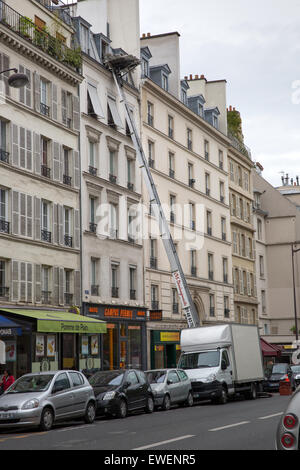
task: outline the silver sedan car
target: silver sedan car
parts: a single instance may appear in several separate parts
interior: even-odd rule
[[[93,390],[86,378],[82,373],[75,371],[60,370],[62,371],[34,373],[24,375],[14,382],[0,397],[0,429],[3,428],[25,426],[39,426],[41,430],[46,431],[50,430],[54,422],[62,420],[80,418],[84,419],[86,423],[92,423],[95,418],[96,401]]]
[[[281,418],[277,429],[276,440],[276,450],[299,450],[300,448],[299,434],[300,428],[300,386],[292,396],[286,409]]]
[[[158,369],[152,370],[145,371],[152,390],[153,391],[155,406],[160,407],[164,410],[170,409],[171,405],[179,403],[180,404],[185,404],[188,406],[193,406],[193,399],[191,382],[186,373],[180,369]]]

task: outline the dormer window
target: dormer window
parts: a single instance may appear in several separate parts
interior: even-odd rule
[[[162,88],[166,91],[168,91],[168,79],[167,75],[163,74],[162,77]]]
[[[182,103],[186,105],[187,103],[187,94],[185,90],[183,89],[181,89],[181,101],[184,102]]]
[[[218,116],[214,115],[213,116],[213,125],[217,130],[218,128]]]
[[[144,77],[148,77],[149,75],[149,63],[146,59],[142,59],[142,76]]]
[[[89,28],[82,24],[80,26],[80,30],[81,48],[84,53],[88,54],[89,52]]]
[[[201,117],[203,117],[204,113],[204,108],[202,104],[200,103],[198,103],[198,115]]]

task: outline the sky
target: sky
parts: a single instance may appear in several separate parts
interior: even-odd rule
[[[204,75],[209,80],[227,79],[227,106],[232,105],[241,113],[245,143],[251,150],[253,160],[261,163],[264,168],[263,177],[275,187],[281,185],[281,172],[288,173],[290,177],[300,176],[300,27],[300,0],[252,0],[248,2],[244,0],[184,0],[140,0],[141,33],[159,34],[174,31],[180,32],[181,66],[181,77],[192,74]]]

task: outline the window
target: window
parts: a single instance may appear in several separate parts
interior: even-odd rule
[[[249,176],[248,172],[244,172],[244,188],[247,192],[249,189]]]
[[[135,171],[135,162],[133,159],[129,158],[127,160],[127,188],[133,191],[134,189]]]
[[[154,143],[152,141],[148,141],[148,163],[150,167],[150,168],[154,168]]]
[[[9,161],[9,154],[7,150],[7,127],[8,127],[6,122],[2,120],[0,120],[0,161],[2,161],[8,163]]]
[[[0,297],[4,297],[8,296],[9,290],[10,289],[6,287],[6,263],[4,260],[0,260]]]
[[[154,108],[152,103],[148,102],[147,103],[147,121],[148,125],[153,126],[154,124],[154,118],[153,114]]]
[[[243,187],[242,186],[242,170],[240,166],[238,166],[237,171],[238,181],[237,181],[239,186]]]
[[[217,130],[218,128],[218,117],[215,115],[213,115],[213,125]]]
[[[90,232],[96,233],[97,226],[95,223],[95,208],[96,202],[95,198],[91,197],[90,196],[89,202],[90,200]]]
[[[171,223],[175,223],[175,208],[176,200],[176,196],[172,195],[170,195],[170,221]]]
[[[198,115],[203,118],[204,116],[204,108],[202,104],[200,103],[198,103]]]
[[[151,285],[151,306],[152,310],[157,310],[159,306],[158,297],[158,286],[156,285]]]
[[[209,280],[213,280],[214,276],[213,268],[214,270],[213,263],[213,254],[209,253],[208,256],[208,276]]]
[[[209,143],[206,139],[204,142],[204,152],[205,160],[209,161]]]
[[[228,262],[227,258],[223,258],[223,282],[227,284],[228,282]]]
[[[114,298],[118,298],[119,296],[118,278],[119,276],[119,265],[117,264],[112,264],[111,267],[111,283],[112,289],[111,287],[112,297]]]
[[[117,155],[116,151],[110,150],[109,153],[109,178],[110,182],[115,183],[117,182]]]
[[[196,230],[195,212],[195,204],[193,203],[189,203],[189,211],[190,225],[190,229],[192,230]]]
[[[214,317],[215,315],[215,298],[214,294],[210,294],[209,297],[209,313],[211,317]]]
[[[150,267],[153,269],[157,269],[157,240],[152,238],[150,238]]]
[[[114,239],[118,238],[118,205],[113,203],[109,203],[109,237]]]
[[[208,235],[212,235],[212,214],[209,210],[208,212],[207,210],[206,217],[207,233]]]
[[[263,256],[260,255],[259,258],[259,263],[260,277],[263,278],[264,278],[264,260]]]
[[[224,168],[224,162],[223,155],[223,151],[219,150],[219,168],[222,169]]]
[[[232,161],[230,161],[230,177],[231,181],[235,182],[234,181],[234,165]]]
[[[84,380],[81,374],[80,374],[76,372],[69,372],[69,376],[70,375],[73,387],[75,387],[80,386],[84,384]]]
[[[63,149],[64,161],[64,167],[63,180],[64,184],[71,186],[72,181],[72,177],[70,175],[71,171],[70,170],[70,150],[66,148]]]
[[[196,258],[196,250],[192,249],[190,252],[190,256],[191,270],[191,274],[192,276],[196,276],[197,275]]]
[[[175,314],[179,313],[178,302],[178,293],[176,288],[172,288],[172,313]]]
[[[50,222],[50,203],[46,202],[47,201],[42,201],[42,226],[41,237],[42,241],[52,242],[51,241]]]
[[[110,96],[108,96],[107,106],[108,108],[108,125],[109,125],[115,128],[117,127],[119,128],[123,128],[123,126],[117,107],[116,99]]]
[[[243,199],[241,198],[239,198],[239,216],[243,221],[244,219],[244,208]]]
[[[5,233],[9,233],[9,222],[7,221],[8,207],[8,194],[7,190],[3,189],[0,188],[0,232]]]
[[[126,379],[129,384],[132,385],[137,385],[139,382],[135,372],[134,371],[130,371],[129,373],[128,371],[127,379]]]
[[[42,137],[41,138],[41,162],[42,160],[41,169],[41,175],[49,179],[51,175],[51,171],[49,161],[49,151],[50,143],[46,138]]]
[[[174,118],[172,116],[168,115],[168,135],[172,140],[174,137]]]
[[[187,131],[187,146],[189,150],[192,150],[192,130],[188,128]]]
[[[257,221],[257,234],[258,240],[262,240],[262,223],[261,219],[258,218]]]
[[[206,195],[210,196],[210,175],[207,173],[205,173],[205,183]]]
[[[187,103],[187,93],[182,87],[181,92],[181,101],[184,102],[182,103],[186,105]]]
[[[164,74],[162,74],[162,88],[166,91],[168,91],[168,77]]]
[[[72,128],[73,110],[73,95],[69,92],[65,90],[61,89],[61,103],[62,119],[62,123],[68,127],[68,128]]]
[[[223,204],[225,202],[224,189],[224,182],[220,182],[219,186],[220,192],[220,200]]]
[[[64,207],[64,242],[65,246],[72,247],[73,245],[73,240],[71,235],[72,233],[71,223],[71,219],[72,209]]]
[[[254,204],[256,209],[260,209],[261,205],[260,196],[260,194],[256,192],[254,195]]]
[[[89,30],[87,27],[82,24],[80,26],[81,50],[87,54],[89,54]]]
[[[172,178],[176,177],[175,176],[175,157],[173,153],[171,152],[169,152],[169,176]]]
[[[53,390],[57,389],[60,391],[66,390],[70,388],[70,383],[68,377],[66,373],[63,373],[59,375],[55,381],[53,388]]]
[[[237,210],[236,197],[233,193],[231,196],[231,212],[233,216],[236,216],[237,214]]]
[[[50,268],[47,266],[42,266],[42,303],[45,304],[50,304],[51,302],[50,280]]]
[[[225,318],[229,318],[230,309],[229,308],[229,298],[228,296],[224,296],[224,316]]]
[[[142,61],[142,76],[144,77],[148,77],[149,75],[149,64],[148,60],[147,60],[143,58]]]
[[[88,142],[89,156],[89,173],[95,176],[97,175],[97,171],[96,154],[97,144],[94,142],[89,140]]]
[[[221,228],[222,240],[225,241],[226,241],[226,218],[222,217],[221,218]]]
[[[130,267],[129,270],[129,281],[130,295],[130,299],[132,300],[136,300],[136,267]]]
[[[99,294],[99,288],[97,272],[98,273],[99,260],[94,258],[91,258],[91,295],[94,296],[98,296]]]
[[[266,292],[267,291],[263,290],[261,292],[261,299],[262,313],[266,313]]]
[[[87,84],[88,100],[88,114],[93,116],[94,117],[104,118],[104,113],[101,104],[97,88],[98,87],[90,83]]]
[[[191,187],[193,188],[195,183],[194,174],[194,165],[192,163],[188,163],[188,181],[189,187]]]
[[[68,305],[72,305],[73,301],[72,284],[72,271],[70,270],[66,270],[64,271],[65,275],[65,304]]]
[[[45,116],[49,117],[50,115],[50,109],[48,105],[49,101],[48,92],[48,82],[44,79],[41,78],[40,81],[40,112]]]

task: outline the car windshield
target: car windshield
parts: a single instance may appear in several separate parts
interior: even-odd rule
[[[273,366],[272,373],[275,374],[277,373],[284,374],[287,372],[287,365],[285,364],[276,364]]]
[[[291,366],[291,368],[294,374],[295,373],[300,373],[300,366],[298,365],[293,365],[295,366]]]
[[[124,376],[124,372],[109,371],[111,372],[107,372],[97,373],[88,379],[90,380],[89,381],[92,386],[119,386],[122,382]]]
[[[54,376],[53,374],[49,375],[35,375],[23,376],[16,381],[9,389],[8,393],[10,394],[21,393],[42,392],[48,389],[52,381]]]
[[[165,381],[166,377],[166,371],[150,371],[152,372],[148,372],[147,375],[150,384],[164,383],[163,382]]]
[[[206,351],[202,352],[192,353],[183,354],[180,358],[179,362],[178,367],[182,369],[191,369],[206,368],[215,367],[219,366],[220,358],[220,351]]]

